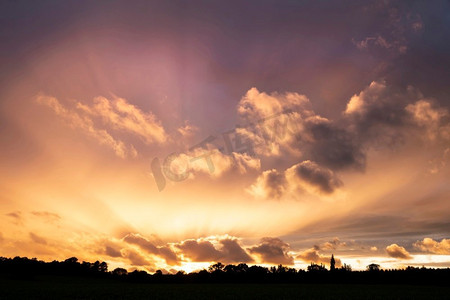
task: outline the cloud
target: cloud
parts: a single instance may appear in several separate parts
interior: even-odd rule
[[[234,263],[240,262],[242,263],[253,262],[253,260],[246,251],[242,248],[237,239],[231,238],[228,238],[220,240],[221,247],[222,245],[221,251],[223,254],[225,258],[224,263],[230,262],[236,262]]]
[[[412,259],[411,255],[409,253],[405,248],[400,246],[396,244],[392,244],[388,246],[387,245],[386,250],[387,254],[391,257],[401,259]]]
[[[126,243],[133,244],[137,245],[144,250],[150,253],[157,254],[158,252],[158,248],[146,238],[138,234],[131,233],[126,235],[123,239]]]
[[[29,234],[30,238],[34,241],[33,242],[40,244],[46,245],[47,243],[47,241],[43,238],[31,232]]]
[[[369,5],[366,9],[377,13],[378,19],[385,25],[382,27],[377,26],[377,32],[382,32],[380,33],[371,35],[360,40],[351,39],[358,50],[369,51],[374,54],[389,54],[389,56],[394,57],[407,52],[409,44],[413,37],[420,33],[424,25],[420,14],[412,13],[409,8],[404,7],[401,9],[397,8],[398,3],[393,6],[390,1],[380,1]]]
[[[372,46],[378,46],[382,48],[389,49],[393,47],[393,44],[387,42],[385,38],[384,38],[380,35],[379,35],[375,37],[367,37],[360,41],[353,41],[357,48],[361,50],[366,49]]]
[[[304,157],[315,161],[325,167],[335,170],[349,169],[350,168],[360,170],[364,169],[366,161],[366,156],[362,149],[358,136],[353,132],[346,128],[342,128],[340,124],[319,116],[314,116],[307,118],[304,122],[304,131],[301,133],[296,141],[296,147],[303,149]]]
[[[280,156],[284,150],[295,153],[299,150],[290,147],[296,133],[301,129],[301,119],[314,114],[310,109],[311,104],[306,96],[295,93],[287,93],[281,94],[277,93],[267,94],[263,92],[259,92],[256,88],[251,88],[239,102],[237,108],[237,112],[242,123],[236,130],[236,140],[240,140],[246,147],[249,154],[255,153],[264,156]]]
[[[59,215],[55,213],[44,211],[35,211],[31,212],[31,214],[37,217],[43,218],[42,219],[49,223],[54,223],[60,221],[61,219],[60,215]]]
[[[133,157],[137,155],[137,153],[133,145],[126,146],[123,141],[116,139],[105,129],[100,129],[95,126],[94,121],[89,116],[83,115],[74,110],[70,110],[63,106],[56,98],[39,94],[36,98],[37,103],[44,105],[49,107],[71,127],[81,131],[92,138],[96,140],[99,144],[104,145],[112,149],[118,157],[123,158],[129,156]]]
[[[347,105],[344,115],[344,120],[354,135],[361,143],[378,144],[388,143],[398,138],[407,122],[407,113],[404,107],[412,100],[418,100],[420,96],[411,86],[405,92],[396,90],[392,87],[390,87],[383,81],[373,81],[371,84],[358,94],[353,95]]]
[[[315,264],[321,263],[327,265],[331,264],[330,263],[331,257],[325,256],[320,254],[318,250],[314,248],[310,248],[310,249],[304,251],[299,254],[298,254],[296,258],[300,259],[308,263],[317,263]],[[335,263],[336,267],[340,267],[341,265],[341,261],[339,258],[335,258]]]
[[[299,156],[306,160],[313,160],[325,167],[335,170],[353,167],[361,170],[365,164],[365,155],[358,139],[354,132],[347,130],[347,124],[341,124],[320,116],[312,111],[310,103],[306,96],[295,93],[280,94],[276,93],[269,95],[252,88],[241,100],[238,106],[238,114],[241,119],[245,120],[246,124],[252,124],[237,129],[240,138],[250,145],[247,149],[249,154],[254,153],[265,156],[281,156],[285,154]]]
[[[441,254],[450,255],[450,239],[443,239],[439,242],[434,240],[430,238],[425,238],[421,241],[418,241],[413,244],[414,247],[423,251],[430,252],[430,253]]]
[[[195,148],[185,153],[169,155],[163,162],[163,170],[165,175],[169,178],[175,181],[179,181],[190,178],[190,179],[194,178],[198,174],[207,174],[214,178],[218,178],[227,172],[237,172],[241,174],[245,174],[251,170],[259,170],[261,165],[260,160],[245,153],[239,153],[233,152],[229,155],[223,153],[216,149],[209,150],[208,145],[204,145],[204,148],[202,147]]]
[[[421,138],[427,145],[431,141],[442,153],[442,159],[434,163],[441,168],[446,165],[446,155],[450,138],[450,119],[447,109],[434,105],[432,100],[424,98],[422,94],[412,87],[402,89],[389,86],[383,81],[374,81],[360,92],[352,96],[340,118],[331,120],[318,115],[309,108],[308,99],[297,94],[291,98],[298,100],[291,102],[287,101],[289,93],[268,95],[252,89],[244,96],[238,108],[238,113],[255,122],[265,114],[282,111],[284,102],[290,110],[288,116],[295,116],[296,129],[286,131],[286,137],[280,140],[270,139],[268,132],[251,127],[245,128],[245,135],[255,153],[276,156],[283,156],[298,159],[299,163],[284,171],[274,169],[269,166],[268,170],[264,170],[249,190],[253,195],[271,198],[280,198],[289,191],[307,190],[313,193],[329,194],[344,185],[335,173],[348,170],[365,171],[367,152],[372,149],[379,151],[404,144],[409,140],[414,142]],[[260,104],[257,99],[262,99]]]
[[[346,247],[347,245],[347,243],[345,242],[341,242],[339,238],[337,237],[336,236],[333,240],[329,241],[326,242],[319,245],[315,245],[314,248],[314,249],[319,250],[335,250],[339,248]]]
[[[307,191],[312,194],[331,194],[342,185],[342,183],[335,174],[334,172],[329,169],[320,166],[312,161],[309,160],[296,164],[284,171],[278,171],[274,169],[265,171],[257,178],[255,183],[250,187],[248,191],[255,196],[270,199],[279,199],[286,195],[299,194],[297,193]]]
[[[128,248],[125,252],[125,257],[127,257],[133,266],[146,266],[150,265],[150,262],[143,256],[139,253],[133,250],[129,249]]]
[[[291,167],[291,168],[287,170],[287,173],[293,172],[294,176],[298,177],[300,181],[310,185],[321,193],[329,194],[342,185],[342,183],[332,171],[326,168],[320,166],[314,162],[307,160]]]
[[[290,246],[278,238],[264,237],[258,245],[248,248],[250,253],[255,254],[259,256],[262,263],[268,263],[279,264],[292,265],[294,262],[294,258],[289,254]]]
[[[308,98],[306,96],[295,93],[283,93],[285,94],[273,93],[270,95],[263,92],[260,92],[254,87],[247,91],[246,95],[239,101],[237,108],[238,115],[244,120],[251,122],[260,121],[265,118],[281,113],[286,109],[299,110],[303,110],[310,105]]]
[[[5,215],[11,218],[12,218],[13,222],[17,225],[22,225],[23,223],[22,213],[19,211],[16,211],[5,214]]]
[[[117,98],[110,100],[104,97],[97,97],[93,99],[93,105],[90,106],[77,102],[77,108],[88,115],[100,117],[104,124],[110,125],[115,129],[122,130],[137,135],[147,144],[158,143],[164,143],[168,137],[164,129],[161,124],[151,112],[146,113],[130,103],[125,99],[121,98]]]
[[[310,109],[309,101],[305,96],[275,93],[270,95],[265,94],[253,89],[249,90],[238,106],[238,115],[255,122],[271,116],[270,114],[284,112],[280,116],[290,120],[286,125],[295,123],[295,127],[287,130],[281,139],[273,139],[273,129],[269,130],[263,126],[248,126],[240,130],[254,147],[249,147],[259,154],[280,156],[284,154],[294,154],[301,157],[303,161],[310,160],[334,171],[352,168],[358,170],[363,170],[366,163],[366,153],[368,149],[383,146],[388,146],[412,135],[420,135],[424,133],[415,129],[422,127],[427,127],[429,132],[438,132],[441,138],[450,138],[450,127],[447,109],[432,106],[430,100],[424,99],[422,94],[413,87],[409,87],[405,90],[388,86],[385,81],[374,81],[364,89],[351,97],[341,117],[335,120],[330,120],[319,115]]]
[[[198,130],[198,128],[187,121],[185,121],[185,124],[177,129],[178,133],[184,138],[188,138],[193,136]]]
[[[253,195],[273,199],[278,199],[282,197],[285,193],[287,188],[288,183],[284,172],[280,172],[274,169],[265,171],[257,178],[256,183],[251,186],[250,191]]]
[[[428,100],[423,99],[411,104],[406,106],[406,111],[411,114],[412,117],[416,124],[425,129],[427,134],[427,138],[431,140],[441,139],[446,141],[450,141],[450,132],[449,113],[447,109],[443,108],[439,108],[433,107],[432,103]]]
[[[252,262],[253,260],[249,254],[243,249],[236,238],[228,237],[223,238],[210,238],[194,240],[195,239],[186,240],[174,246],[181,250],[184,257],[188,258],[192,261],[199,262],[204,262],[219,261],[225,263],[243,263]]]
[[[214,246],[210,241],[204,240],[186,240],[181,243],[176,245],[177,248],[181,249],[184,256],[191,259],[192,261],[199,262],[203,262],[218,261],[221,259],[222,255]]]
[[[123,238],[123,241],[127,242],[127,243],[136,245],[140,247],[140,248],[148,253],[164,258],[168,264],[179,264],[179,259],[175,253],[167,246],[156,246],[150,241],[146,238],[138,234],[130,233]]]
[[[106,246],[105,249],[104,253],[109,256],[112,257],[122,257],[122,255],[120,251],[120,250],[113,248],[115,247],[110,246]]]

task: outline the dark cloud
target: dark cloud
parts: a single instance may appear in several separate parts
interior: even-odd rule
[[[305,131],[299,134],[297,147],[300,149],[308,149],[304,156],[313,160],[326,167],[334,170],[338,170],[350,168],[361,170],[365,167],[366,156],[361,147],[358,137],[353,133],[346,129],[340,128],[338,124],[327,119],[316,116],[305,119]]]
[[[278,171],[274,169],[265,171],[260,175],[255,183],[250,190],[254,195],[259,196],[269,199],[276,199],[280,198],[289,192],[299,194],[307,190],[311,193],[316,194],[331,194],[343,184],[334,172],[327,168],[323,167],[312,161],[308,160],[295,165],[284,171]]]
[[[252,262],[253,260],[246,251],[242,248],[237,239],[229,238],[219,239],[218,243],[220,247],[216,248],[212,242],[205,240],[187,240],[175,246],[180,249],[185,257],[189,258],[193,261],[202,262],[219,261],[225,263],[243,263]]]
[[[150,265],[150,263],[147,259],[137,252],[132,250],[128,250],[126,253],[126,257],[128,258],[132,265],[137,266],[145,266]]]
[[[282,197],[288,184],[286,177],[284,172],[280,172],[274,169],[265,171],[260,175],[254,188],[254,193],[261,193],[262,191],[264,197],[272,199],[277,199]],[[257,191],[256,189],[261,189],[261,191]]]
[[[45,239],[42,237],[38,236],[38,235],[31,232],[29,234],[30,238],[34,241],[33,242],[40,244],[46,245],[47,243],[46,239]]]
[[[409,103],[413,103],[419,100],[422,95],[411,87],[406,90],[404,90],[387,85],[384,81],[376,82],[375,81],[358,94],[353,96],[348,103],[343,120],[350,130],[361,143],[361,147],[366,146],[382,146],[401,140],[406,132],[408,123],[409,116],[405,108]]]
[[[221,253],[216,249],[212,243],[208,241],[187,240],[175,246],[180,249],[181,249],[183,254],[194,261],[200,262],[209,261],[218,261],[221,257]]]
[[[163,246],[158,248],[159,252],[159,255],[164,258],[169,265],[174,265],[179,264],[179,258],[175,252],[170,248],[166,246]]]
[[[315,187],[321,192],[329,194],[333,192],[337,188],[343,184],[332,171],[328,169],[321,167],[314,162],[308,160],[294,166],[293,170],[298,177],[302,180],[310,184]]]
[[[411,87],[403,88],[389,85],[384,81],[374,81],[359,93],[350,98],[344,112],[335,121],[322,117],[302,104],[309,100],[300,94],[266,94],[252,88],[241,101],[241,105],[250,103],[261,111],[271,112],[285,106],[294,111],[288,114],[295,117],[296,130],[289,133],[291,138],[278,139],[276,147],[269,143],[270,149],[274,148],[278,151],[268,153],[275,156],[283,156],[304,161],[290,167],[300,180],[298,187],[301,189],[301,182],[307,183],[315,187],[319,192],[329,194],[343,184],[334,172],[352,169],[364,172],[366,165],[366,153],[370,150],[388,150],[397,149],[408,142],[420,142],[424,146],[431,147],[439,152],[432,172],[437,172],[445,166],[449,151],[448,144],[450,140],[450,115],[447,109],[438,105],[434,100],[425,98],[417,89]],[[281,198],[287,190],[296,190],[296,182],[290,182],[287,173],[276,169],[270,169],[263,172],[251,189],[255,195],[262,194],[268,198]],[[247,127],[246,137],[255,143],[255,153],[267,154],[267,144],[262,143],[268,134]]]
[[[105,249],[105,254],[112,257],[121,257],[122,255],[120,251],[120,250],[113,248],[115,247],[110,246],[106,246]]]
[[[152,243],[149,240],[138,234],[134,234],[130,233],[123,238],[124,241],[130,244],[134,244],[137,245],[144,250],[148,252],[153,254],[157,254],[158,252],[158,248]]]
[[[12,212],[5,214],[5,215],[11,218],[14,223],[18,225],[22,225],[23,223],[22,213],[19,211],[14,211],[16,212]]]
[[[277,170],[272,170],[265,174],[268,174],[265,178],[265,185],[268,189],[268,196],[270,197],[279,198],[282,194],[285,187],[287,183],[286,178],[284,174],[276,171]]]
[[[225,258],[224,263],[231,262],[238,263],[236,262],[245,263],[252,262],[253,260],[245,250],[239,245],[238,240],[234,239],[223,239],[219,242],[222,246],[221,252],[223,253]]]
[[[278,238],[265,237],[261,239],[261,243],[257,245],[248,249],[250,253],[259,255],[263,263],[283,264],[288,265],[292,265],[294,262],[294,258],[288,253],[290,249],[289,245]]]
[[[376,13],[378,22],[382,21],[383,26],[378,26],[366,32],[367,36],[359,40],[353,40],[353,42],[358,49],[362,51],[367,51],[372,54],[377,56],[394,58],[407,52],[412,39],[419,37],[423,31],[424,24],[420,14],[414,11],[403,2],[397,1],[393,2],[389,1],[376,1],[366,6],[364,10],[365,14],[372,13]]]
[[[141,249],[147,252],[161,257],[165,259],[167,263],[174,264],[178,264],[178,257],[168,246],[164,246],[160,247],[156,246],[146,238],[138,234],[127,234],[123,239],[126,243],[138,245]]]
[[[392,244],[386,247],[386,251],[389,256],[394,258],[405,259],[412,259],[411,255],[409,253],[405,248],[400,246],[396,244]]]

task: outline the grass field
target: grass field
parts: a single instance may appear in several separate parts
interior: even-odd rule
[[[149,284],[125,283],[111,280],[97,279],[90,280],[79,278],[42,277],[34,280],[22,280],[0,279],[0,299],[139,299],[143,298],[150,299],[331,299],[450,299],[450,287],[395,285],[367,285],[299,284],[172,284]]]

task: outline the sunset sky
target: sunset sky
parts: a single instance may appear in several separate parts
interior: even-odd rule
[[[312,262],[328,264],[332,253],[338,264],[350,264],[353,269],[363,269],[372,262],[384,268],[399,268],[407,266],[450,267],[450,1],[289,1],[269,0],[265,1],[0,1],[0,172],[0,257],[28,256],[48,261],[74,257],[88,261],[103,260],[113,267],[170,272],[200,270],[214,262],[271,265],[281,264],[303,269]]]

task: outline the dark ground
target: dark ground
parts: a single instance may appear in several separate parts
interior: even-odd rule
[[[392,285],[346,284],[165,284],[143,283],[131,283],[99,278],[62,277],[54,276],[41,276],[32,280],[0,278],[0,299],[139,299],[143,298],[150,299],[450,299],[450,287],[440,286]]]

